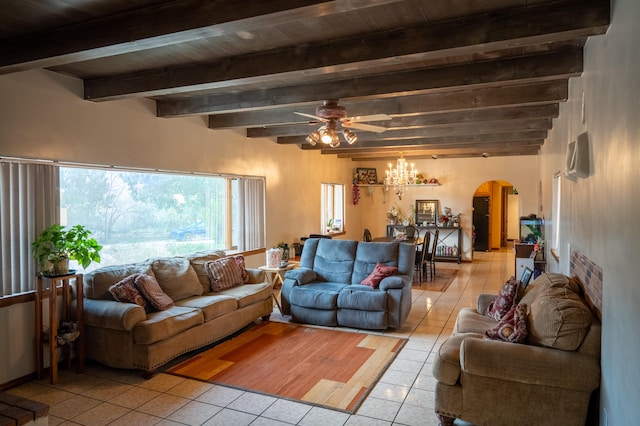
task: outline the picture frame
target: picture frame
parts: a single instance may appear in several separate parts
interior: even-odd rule
[[[377,168],[357,168],[357,184],[378,184],[377,175]]]
[[[533,270],[529,267],[525,267],[521,276],[520,281],[523,289],[526,289],[533,274]]]
[[[438,200],[416,200],[416,206],[415,210],[416,220],[416,224],[424,226],[433,225],[437,225],[438,219],[439,204]]]

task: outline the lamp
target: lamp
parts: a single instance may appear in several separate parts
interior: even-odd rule
[[[417,169],[416,171],[412,162],[409,168],[407,161],[403,158],[402,151],[399,156],[401,157],[397,160],[395,169],[391,168],[393,164],[389,163],[389,168],[386,172],[384,183],[385,190],[388,190],[388,186],[393,186],[394,189],[400,200],[401,200],[407,185],[414,184],[417,176]]]
[[[340,141],[337,132],[337,119],[329,119],[326,123],[315,131],[309,134],[306,138],[305,141],[314,147],[319,141],[334,148],[340,146]],[[357,139],[357,135],[350,130],[345,128],[341,131],[344,138],[349,144],[353,144]]]

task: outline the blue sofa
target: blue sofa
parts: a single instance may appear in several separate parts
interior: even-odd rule
[[[366,329],[399,328],[406,319],[411,309],[411,289],[415,258],[415,246],[411,244],[392,242],[361,242],[348,240],[322,239],[311,238],[305,242],[301,256],[300,267],[286,272],[281,294],[283,313],[292,316],[292,321],[327,326],[343,326]],[[382,280],[377,289],[360,284],[373,270],[378,262],[385,265],[398,267],[397,273]]]

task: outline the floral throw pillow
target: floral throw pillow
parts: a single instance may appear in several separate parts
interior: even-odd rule
[[[527,326],[527,304],[517,304],[512,307],[502,318],[496,327],[485,332],[484,337],[493,340],[497,340],[514,343],[523,343],[528,333]]]
[[[173,300],[161,289],[155,277],[145,274],[138,274],[135,280],[135,285],[140,292],[149,303],[158,311],[165,310],[173,306],[174,304]]]
[[[398,271],[398,267],[384,265],[378,262],[371,274],[364,279],[361,284],[370,286],[375,289],[378,288],[380,283],[384,278],[392,275]]]
[[[149,307],[145,299],[135,286],[135,280],[139,274],[133,274],[126,277],[125,278],[109,287],[109,291],[116,301],[127,303],[134,303],[148,310]]]
[[[486,315],[491,317],[498,321],[500,321],[505,314],[518,302],[518,290],[520,282],[512,276],[504,285],[499,295],[487,308]]]

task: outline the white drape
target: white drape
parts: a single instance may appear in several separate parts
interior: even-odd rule
[[[265,184],[264,179],[243,178],[240,187],[242,192],[240,199],[244,204],[241,209],[243,217],[243,230],[242,243],[243,247],[239,247],[240,250],[245,251],[253,250],[265,247]]]
[[[34,164],[15,162],[0,162],[0,259],[1,265],[0,274],[1,280],[0,297],[30,291],[35,288],[36,263],[31,254],[31,245],[37,235],[46,227],[59,222],[59,181],[58,167],[44,164]]]

